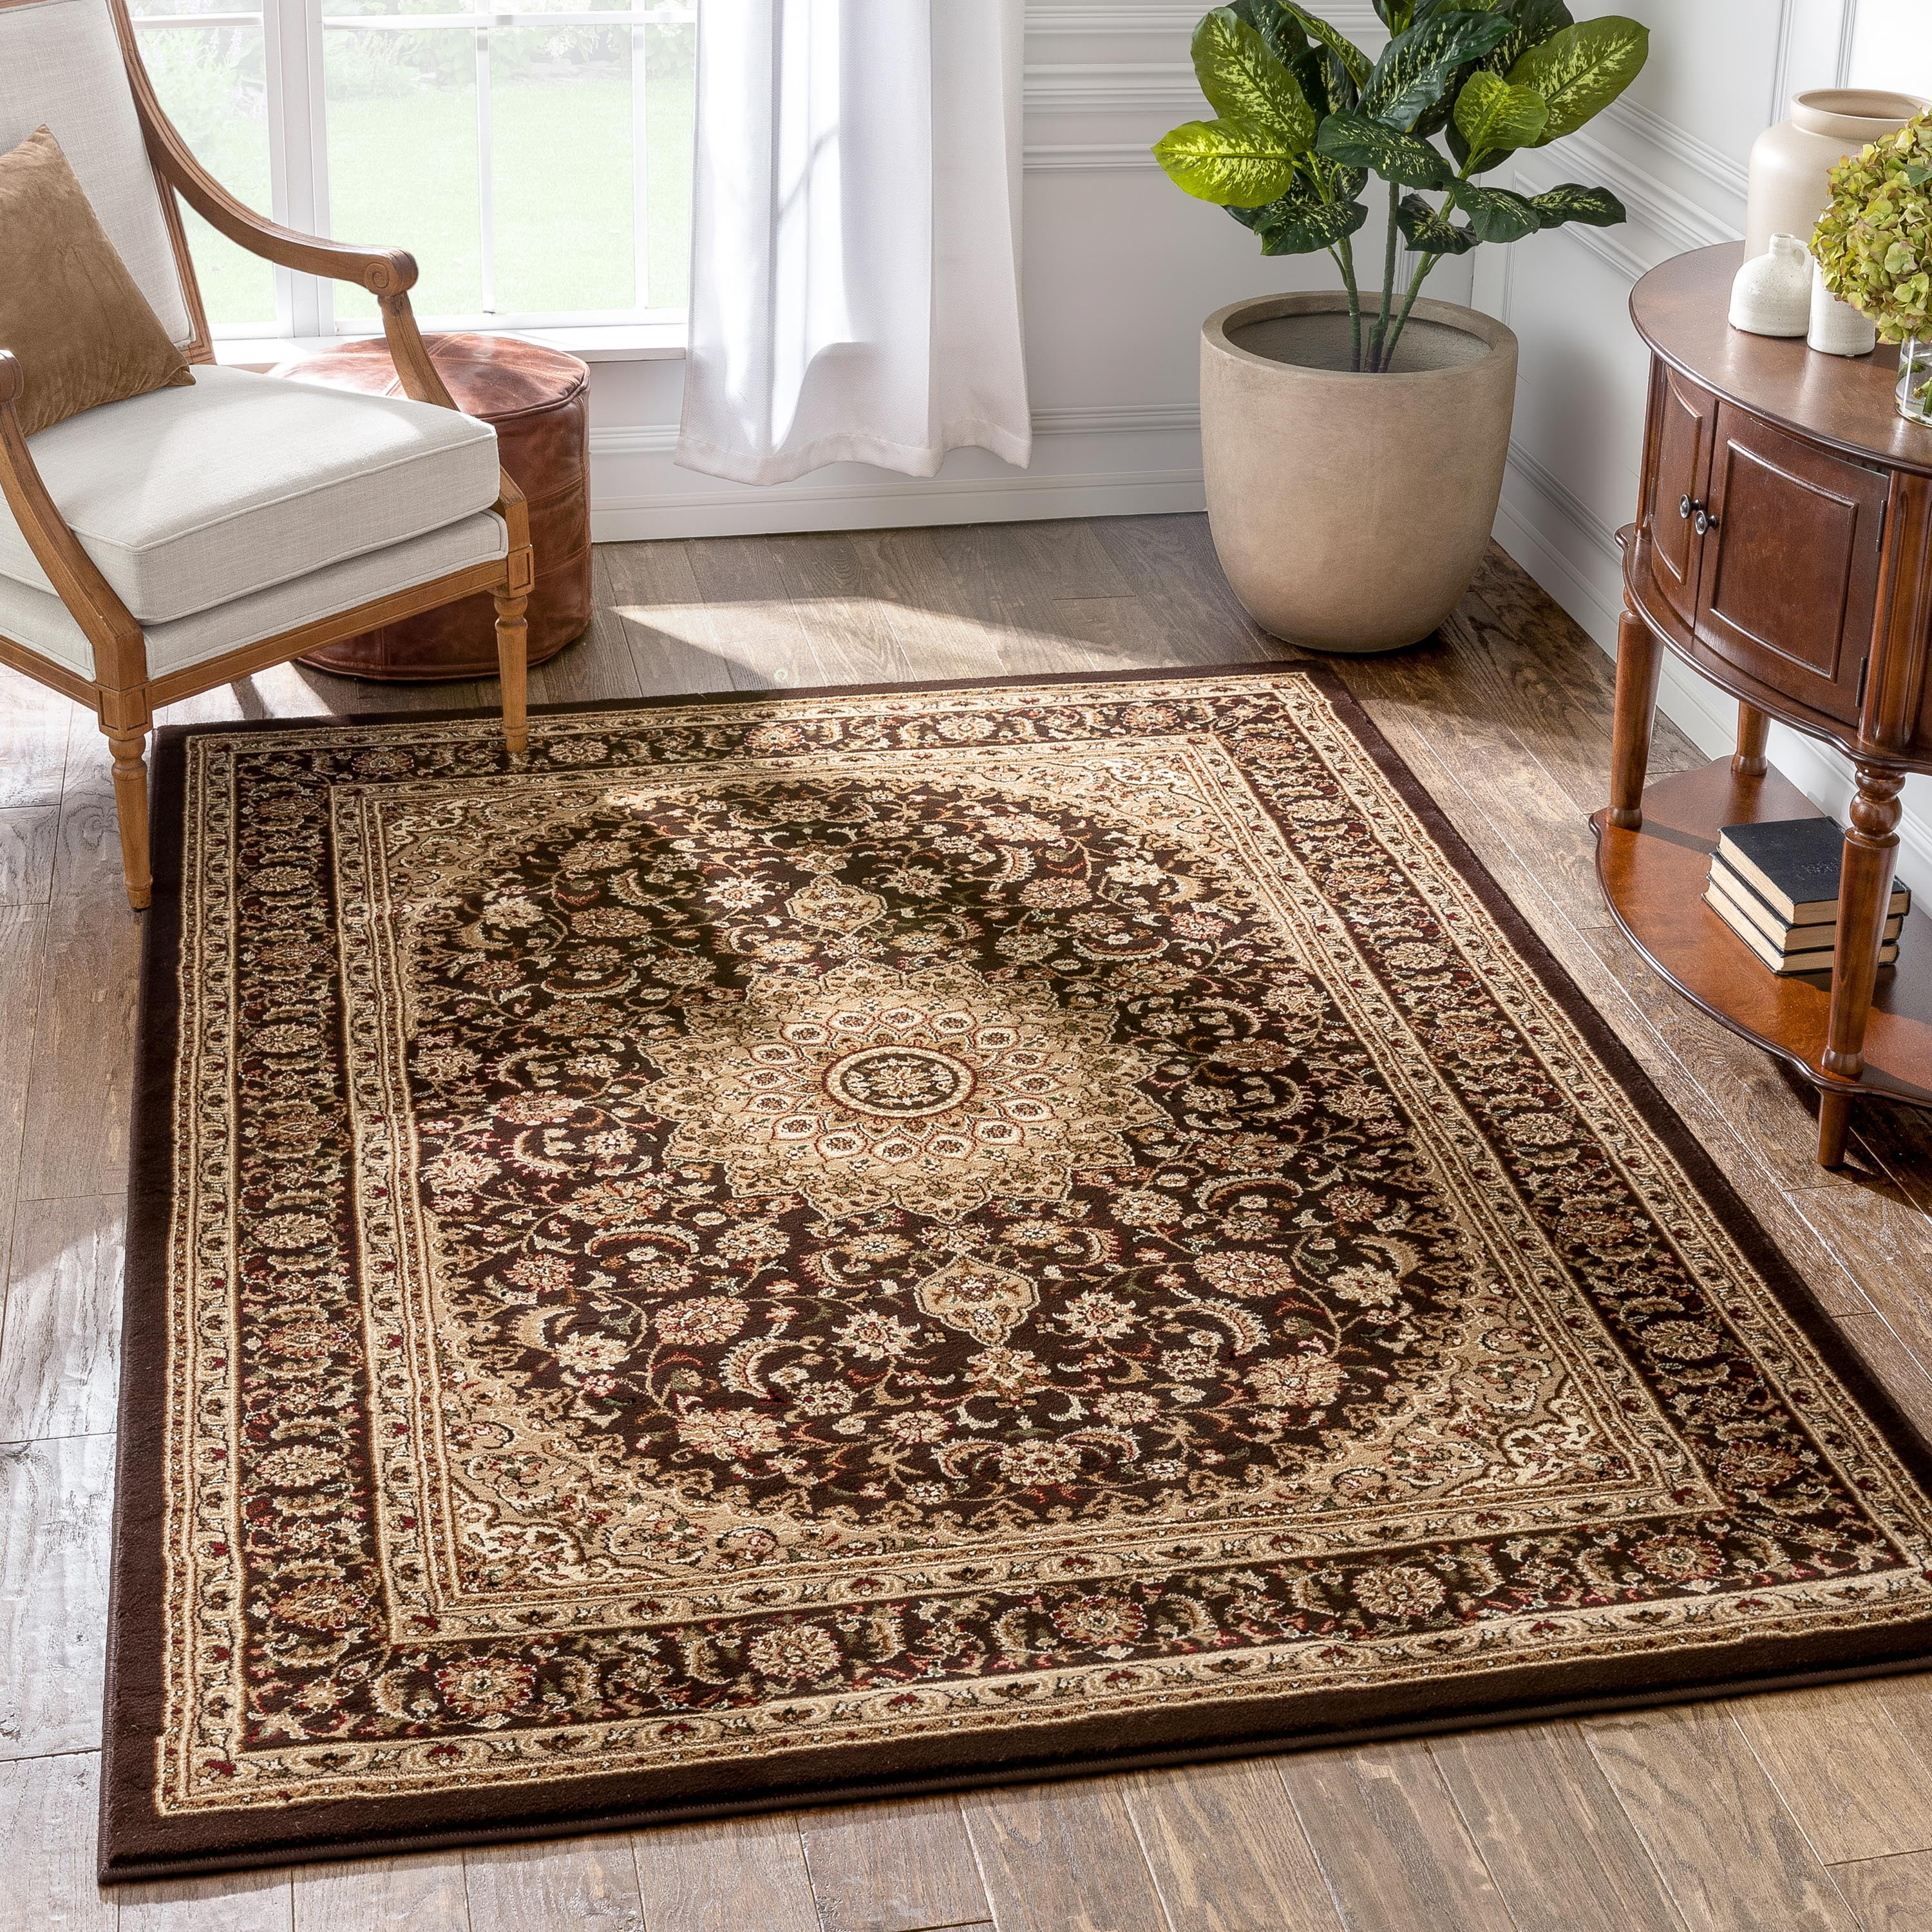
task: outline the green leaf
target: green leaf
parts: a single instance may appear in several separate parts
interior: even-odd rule
[[[1571,221],[1594,226],[1610,226],[1626,220],[1627,212],[1617,197],[1606,189],[1567,182],[1546,192],[1530,197],[1531,206],[1537,210],[1543,227],[1555,227]]]
[[[1536,145],[1541,146],[1575,130],[1616,98],[1640,71],[1648,56],[1648,29],[1640,23],[1622,16],[1605,16],[1568,26],[1527,52],[1512,66],[1507,77],[1511,86],[1534,88],[1547,104],[1550,116]]]
[[[1418,194],[1405,196],[1398,206],[1398,227],[1412,250],[1420,253],[1453,256],[1463,254],[1478,244],[1478,238],[1468,227],[1456,226],[1444,213],[1434,208]]]
[[[1484,188],[1466,182],[1456,183],[1452,192],[1454,206],[1468,217],[1470,226],[1478,241],[1510,243],[1535,231],[1542,225],[1542,217],[1532,203],[1521,195],[1504,190]]]
[[[1278,0],[1283,10],[1293,16],[1304,30],[1335,56],[1358,90],[1367,81],[1373,66],[1365,56],[1334,28],[1298,4],[1297,0]]]
[[[1367,219],[1367,208],[1359,202],[1324,202],[1311,196],[1299,201],[1292,195],[1282,204],[1288,209],[1282,219],[1264,224],[1259,230],[1264,256],[1280,256],[1311,253],[1328,248],[1360,229]]]
[[[1548,106],[1533,88],[1514,86],[1497,75],[1478,70],[1464,83],[1454,106],[1454,125],[1466,144],[1466,159],[1488,153],[1506,153],[1536,142],[1549,116]]]
[[[1391,35],[1400,33],[1411,25],[1415,13],[1415,0],[1373,0],[1375,11]]]
[[[1309,49],[1306,34],[1298,21],[1276,0],[1232,0],[1232,10],[1255,28],[1275,57],[1292,70]]]
[[[1510,34],[1513,23],[1506,16],[1493,13],[1474,14],[1460,10],[1433,14],[1391,40],[1362,90],[1362,112],[1396,129],[1408,130],[1445,94],[1458,68],[1490,52]]]
[[[1170,180],[1195,197],[1224,206],[1256,207],[1286,194],[1293,178],[1297,149],[1288,146],[1281,130],[1242,122],[1219,119],[1184,124],[1166,134],[1151,151]]]
[[[1316,145],[1319,154],[1352,166],[1368,168],[1386,180],[1414,187],[1441,188],[1449,182],[1451,172],[1442,153],[1426,142],[1358,115],[1341,113],[1330,116],[1321,123]]]
[[[1316,118],[1297,80],[1270,50],[1257,28],[1226,7],[1209,12],[1200,22],[1192,38],[1191,52],[1197,79],[1210,104],[1222,121],[1250,124],[1278,134],[1290,153],[1306,152],[1316,134]]]
[[[1503,10],[1516,22],[1514,32],[1482,63],[1485,69],[1505,76],[1526,52],[1574,23],[1564,0],[1504,0]]]

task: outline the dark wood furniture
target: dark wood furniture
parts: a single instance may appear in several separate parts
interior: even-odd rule
[[[454,334],[424,338],[428,356],[459,410],[495,426],[502,467],[524,493],[535,573],[526,614],[528,664],[542,664],[583,634],[592,610],[588,451],[588,368],[579,359],[561,351],[512,338]],[[400,619],[305,653],[301,662],[332,673],[376,680],[464,680],[495,676],[497,667],[494,609],[490,597],[480,594]],[[281,364],[273,374],[377,393],[405,393],[386,340],[370,339]]]
[[[1919,904],[1905,926],[1896,968],[1876,969],[1906,775],[1932,770],[1932,430],[1906,423],[1894,409],[1895,351],[1849,359],[1810,352],[1802,339],[1762,338],[1729,328],[1727,298],[1743,248],[1734,243],[1677,256],[1642,278],[1631,295],[1631,314],[1653,355],[1638,522],[1622,531],[1625,608],[1620,625],[1610,805],[1594,815],[1599,875],[1609,907],[1634,943],[1671,982],[1714,1018],[1792,1064],[1820,1090],[1820,1162],[1831,1167],[1844,1160],[1853,1098],[1867,1093],[1932,1108],[1932,904]],[[1774,977],[1701,901],[1708,858],[1722,824],[1815,814],[1816,808],[1766,762],[1766,734],[1772,718],[1839,749],[1851,760],[1857,779],[1847,832],[1833,974]],[[1739,700],[1737,748],[1728,760],[1645,784],[1661,652],[1666,648]]]

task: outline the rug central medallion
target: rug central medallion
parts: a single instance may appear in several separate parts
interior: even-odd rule
[[[1134,1158],[1119,1130],[1166,1118],[1136,1086],[1154,1070],[1144,1052],[1110,1042],[1112,1012],[1064,1010],[1046,988],[1023,982],[996,986],[969,966],[944,964],[903,972],[870,962],[851,962],[813,981],[761,975],[740,1004],[704,1016],[686,1036],[658,1052],[668,1073],[648,1097],[678,1127],[668,1150],[674,1156],[722,1162],[737,1192],[748,1196],[800,1193],[834,1219],[893,1206],[949,1224],[998,1194],[1015,1198],[1064,1198],[1076,1166],[1126,1164]]]

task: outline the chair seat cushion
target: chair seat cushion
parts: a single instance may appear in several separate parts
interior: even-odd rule
[[[245,646],[506,555],[508,533],[502,517],[488,511],[399,544],[331,566],[312,574],[173,621],[151,625],[145,630],[148,674],[158,679]],[[0,575],[0,638],[20,644],[88,683],[96,676],[92,646],[79,626],[56,595]]]
[[[28,446],[50,494],[106,580],[143,626],[178,620],[436,530],[490,508],[500,490],[495,434],[490,426],[450,410],[234,370],[198,365],[192,387],[164,389],[82,412],[31,438]],[[52,589],[4,503],[0,503],[0,574],[39,590]]]

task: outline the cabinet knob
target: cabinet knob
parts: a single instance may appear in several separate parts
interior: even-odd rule
[[[1705,508],[1700,505],[1696,508],[1693,526],[1697,535],[1702,536],[1717,526],[1717,519],[1711,515]]]
[[[1688,493],[1681,497],[1678,511],[1681,519],[1688,520],[1690,518],[1696,507],[1690,496]]]

